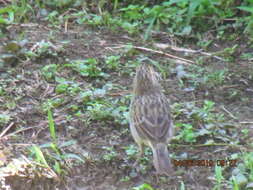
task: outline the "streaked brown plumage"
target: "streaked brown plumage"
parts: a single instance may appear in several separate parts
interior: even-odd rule
[[[173,126],[171,117],[170,113],[169,104],[164,94],[163,94],[161,85],[159,83],[159,74],[155,72],[152,66],[147,64],[143,64],[138,67],[136,71],[136,75],[134,79],[133,88],[133,96],[130,107],[130,127],[132,135],[134,139],[138,145],[140,149],[140,156],[143,152],[143,144],[152,148],[153,154],[153,162],[158,174],[164,174],[168,175],[171,171],[172,167],[170,162],[167,148],[167,144],[173,134]]]

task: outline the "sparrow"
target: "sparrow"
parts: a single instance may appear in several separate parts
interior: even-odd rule
[[[173,135],[173,124],[170,112],[170,108],[169,103],[166,97],[162,91],[162,87],[159,82],[160,78],[159,74],[154,70],[153,66],[145,63],[142,63],[136,70],[136,74],[133,83],[133,96],[131,100],[130,109],[130,130],[132,135],[140,150],[137,161],[139,160],[143,154],[144,145],[151,147],[153,154],[153,163],[158,175],[159,174],[164,175],[169,175],[172,170],[172,166],[170,161],[168,152],[167,145]]]

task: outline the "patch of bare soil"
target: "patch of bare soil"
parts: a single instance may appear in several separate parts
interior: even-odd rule
[[[51,42],[57,48],[58,57],[46,55],[37,59],[27,60],[21,59],[13,66],[8,65],[0,70],[0,82],[4,87],[5,95],[0,97],[0,112],[10,115],[11,119],[3,129],[9,128],[1,137],[0,159],[2,184],[1,189],[20,190],[51,190],[55,189],[66,190],[119,190],[129,189],[144,183],[150,184],[156,189],[179,189],[182,180],[188,189],[195,189],[199,190],[212,189],[214,182],[214,166],[175,167],[175,173],[168,177],[162,177],[158,181],[152,164],[151,154],[145,170],[139,171],[132,167],[135,160],[127,159],[124,147],[130,144],[134,144],[126,125],[119,126],[112,122],[91,121],[87,123],[84,114],[69,120],[68,116],[72,113],[71,104],[79,105],[83,104],[79,97],[66,96],[55,92],[56,83],[46,81],[41,72],[41,68],[48,64],[64,64],[66,60],[81,59],[94,57],[101,60],[105,55],[116,54],[120,50],[111,48],[129,43],[133,43],[138,40],[122,34],[113,34],[109,32],[96,31],[82,27],[69,28],[68,32],[53,29],[41,24],[22,25],[12,26],[10,38],[17,39],[22,33],[28,41],[22,48],[28,50],[36,47],[36,43],[43,40]],[[218,88],[212,88],[208,90],[198,89],[189,92],[179,87],[179,82],[176,75],[171,75],[164,83],[165,91],[172,103],[194,101],[210,99],[220,106],[225,105],[226,110],[221,108],[215,111],[228,115],[228,120],[233,121],[234,112],[238,122],[252,118],[253,109],[252,104],[252,91],[248,80],[241,78],[240,66],[229,67],[228,65],[222,65],[229,68],[229,72],[238,73],[232,76],[229,85]],[[61,141],[76,140],[77,144],[63,149],[66,152],[84,156],[85,163],[75,166],[67,165],[66,169],[69,173],[60,178],[56,179],[53,172],[35,164],[27,158],[27,148],[34,144],[43,144],[51,141],[48,129],[47,113],[42,111],[43,103],[50,99],[63,99],[63,103],[54,110],[54,120],[57,127],[57,135]],[[174,157],[184,154],[186,158],[201,160],[223,160],[239,150],[235,147],[224,146],[182,147],[170,147],[170,152]],[[111,77],[108,81],[126,86],[130,89],[132,80],[131,75],[125,76],[111,71]],[[96,86],[101,86],[100,81],[92,80],[79,76],[75,76],[78,83],[83,90],[92,83]],[[105,162],[101,157],[105,152],[104,147],[113,147],[118,154],[113,160]],[[225,96],[231,88],[237,88],[239,95],[232,101]],[[74,72],[67,70],[63,70],[55,75],[59,77],[73,78]],[[233,136],[233,132],[245,126],[239,124],[235,127],[224,129],[231,134],[231,139],[237,139],[240,137]],[[22,164],[14,170],[6,171],[6,166],[11,163],[17,166],[16,158]],[[167,58],[147,53],[147,55],[162,62]],[[226,166],[227,176],[234,167]],[[8,42],[7,38],[1,39],[1,43]],[[123,180],[128,176],[132,177],[127,180]],[[120,98],[120,92],[115,98]],[[205,141],[198,138],[199,142]],[[202,126],[199,122],[196,126]]]

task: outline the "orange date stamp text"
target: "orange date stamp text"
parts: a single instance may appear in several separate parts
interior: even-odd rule
[[[174,166],[179,167],[190,167],[194,166],[205,167],[214,167],[215,165],[223,167],[227,166],[232,167],[236,167],[237,165],[237,161],[239,161],[235,159],[229,160],[199,160],[191,159],[179,160],[173,159],[172,162]]]

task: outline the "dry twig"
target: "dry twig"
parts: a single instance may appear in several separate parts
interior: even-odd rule
[[[30,127],[18,130],[5,136],[6,137],[13,136],[19,133],[32,129],[36,128],[40,128],[42,126],[33,126],[35,127]]]
[[[223,58],[213,55],[213,53],[204,52],[202,49],[198,50],[187,49],[185,48],[181,48],[173,46],[170,46],[171,49],[175,51],[178,51],[190,53],[198,53],[208,56],[213,57],[219,60],[224,61],[225,61]]]
[[[253,124],[253,121],[241,121],[240,124]]]
[[[180,62],[187,65],[192,64],[193,64],[196,62],[186,59],[176,56],[172,55],[173,54],[166,53],[162,51],[155,50],[148,48],[136,46],[132,46],[132,48],[139,50],[140,50],[144,51],[158,54],[162,55],[175,59],[183,61],[184,62]],[[107,47],[111,49],[113,48],[114,49],[120,49],[126,47],[124,44],[123,46],[113,47]]]
[[[232,119],[237,120],[237,117],[235,116],[230,112],[223,106],[221,106],[222,110],[224,110]]]
[[[14,122],[10,123],[6,128],[7,129],[4,129],[0,135],[0,138],[2,138],[7,132],[14,124]]]

